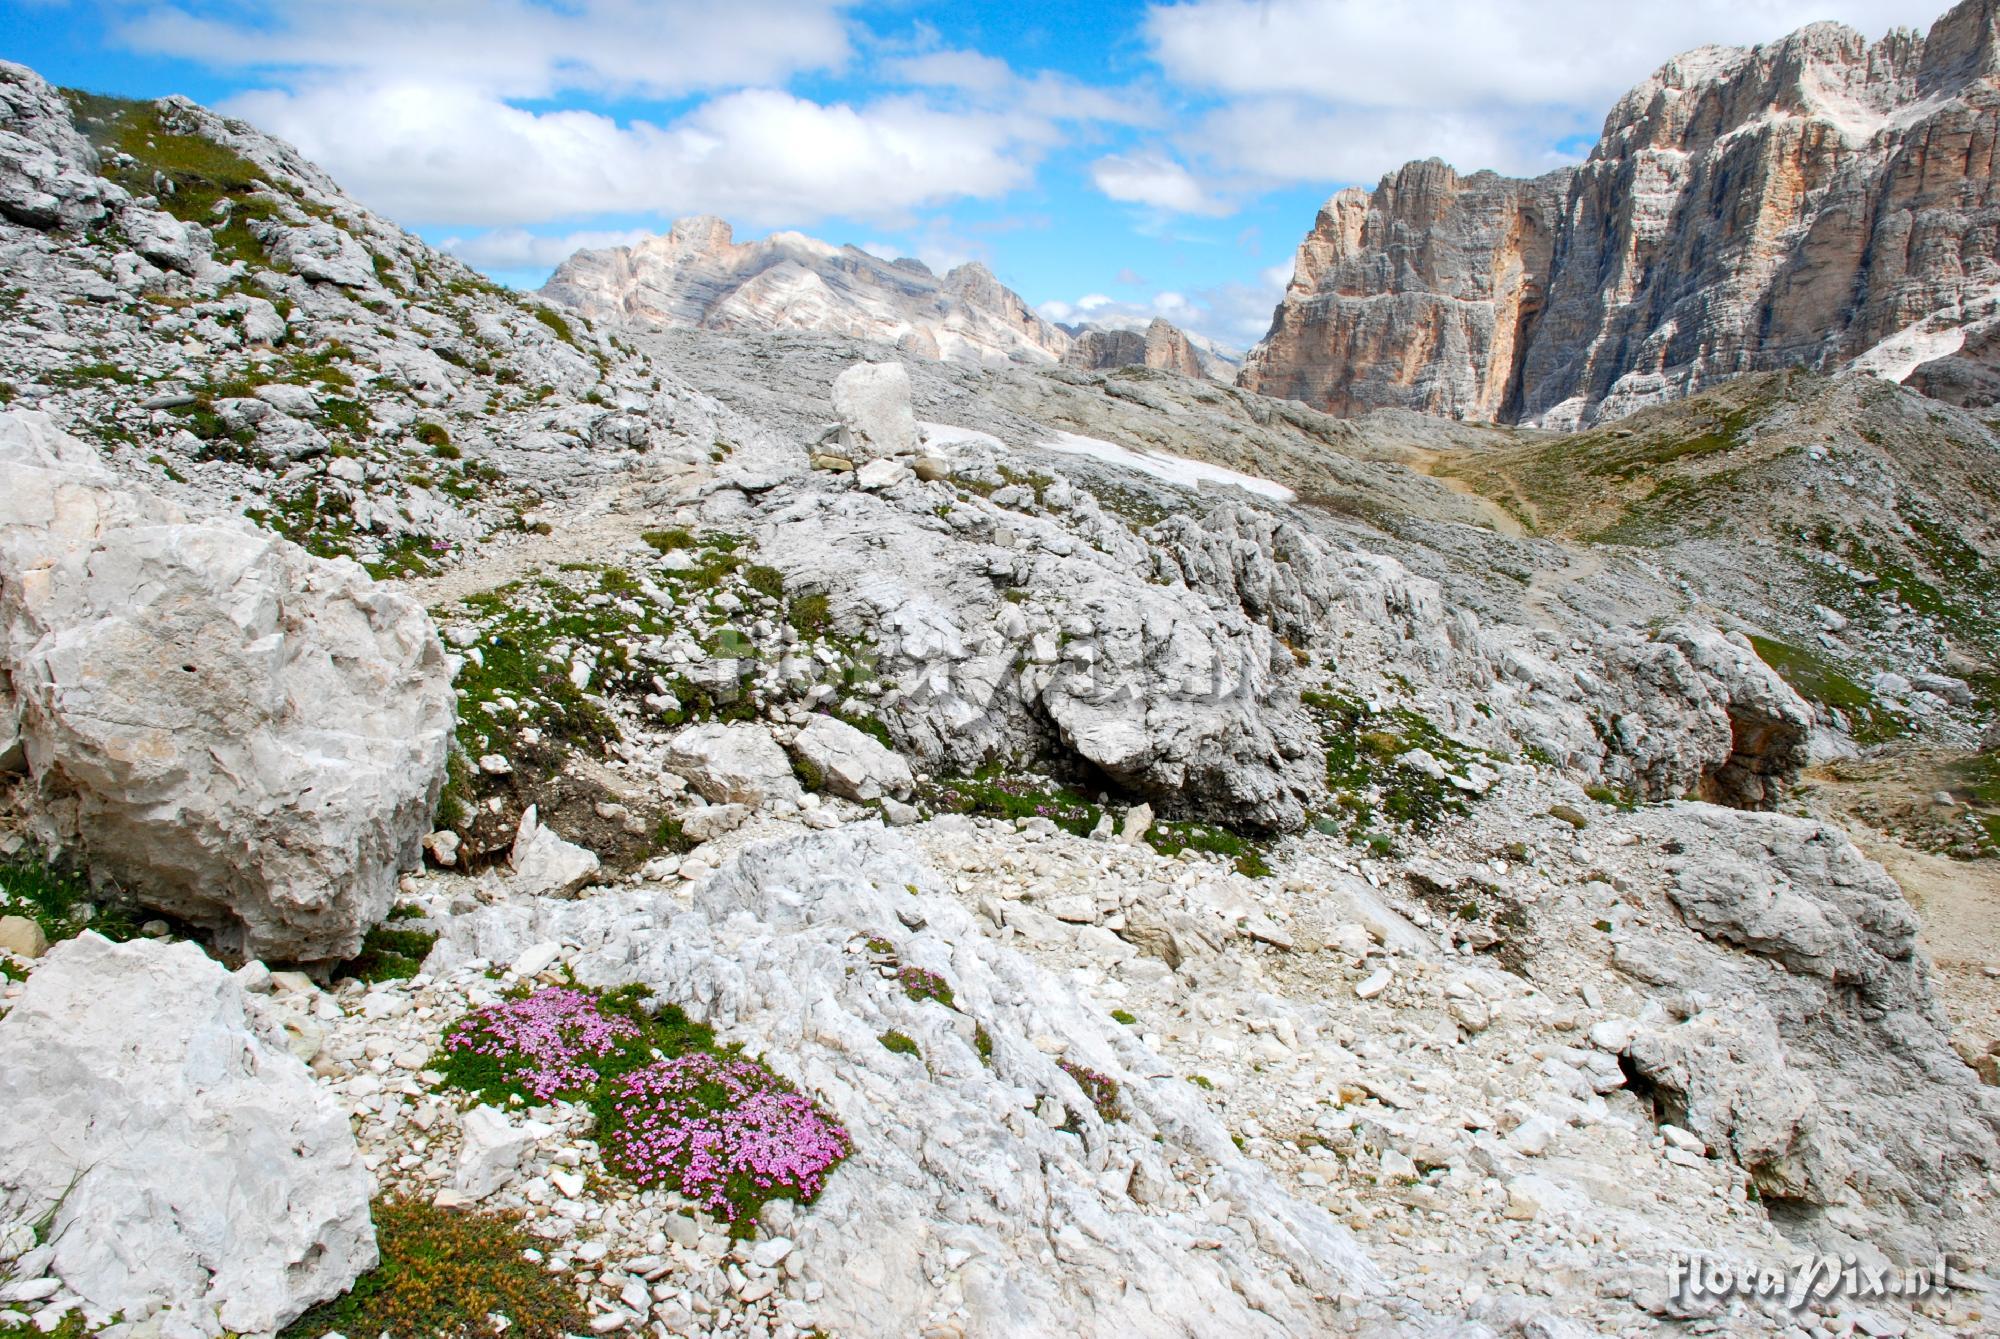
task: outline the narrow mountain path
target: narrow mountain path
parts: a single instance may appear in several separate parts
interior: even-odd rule
[[[552,504],[541,510],[550,516],[550,534],[529,532],[497,538],[477,548],[460,564],[435,576],[386,582],[433,610],[521,580],[538,571],[567,562],[600,561],[658,525],[658,502],[663,490],[673,489],[675,498],[692,495],[705,473],[691,465],[678,474],[650,474],[642,479],[623,479],[581,499]]]

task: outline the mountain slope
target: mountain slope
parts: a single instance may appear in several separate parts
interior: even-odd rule
[[[1437,161],[1407,165],[1370,192],[1351,187],[1331,199],[1298,252],[1293,281],[1242,376],[1246,387],[1348,413],[1393,406],[1461,418],[1574,428],[1692,392],[1732,375],[1796,365],[1829,370],[1856,358],[1893,379],[1957,347],[1958,328],[1991,323],[2000,289],[1994,170],[2000,154],[2000,4],[1966,0],[1921,36],[1899,30],[1873,43],[1839,24],[1817,24],[1755,49],[1704,47],[1675,59],[1617,103],[1586,163],[1529,181],[1456,173]]]
[[[350,200],[288,147],[191,104],[65,96],[17,65],[0,68],[0,462],[36,439],[229,532],[366,562],[341,582],[423,602],[414,640],[452,669],[458,730],[446,792],[395,914],[331,992],[247,967],[232,987],[284,1066],[334,1099],[383,1195],[482,1232],[488,1209],[520,1214],[534,1254],[497,1235],[508,1269],[587,1307],[592,1331],[1272,1335],[1678,1333],[1667,1271],[1686,1241],[1749,1260],[1882,1240],[1915,1257],[1994,1258],[2000,1113],[1978,1075],[1996,1016],[1977,938],[1947,999],[1967,1022],[1953,1036],[1903,895],[1832,825],[1792,814],[1807,749],[1848,747],[1852,718],[1801,699],[1737,632],[1787,636],[1808,608],[1753,608],[1693,553],[1723,538],[1668,510],[1659,544],[1553,538],[1600,527],[1549,508],[1508,525],[1480,480],[1419,474],[1490,459],[1505,484],[1565,439],[1616,470],[1700,439],[1696,414],[1810,427],[1837,449],[1814,482],[1981,509],[1954,471],[1990,471],[1991,434],[1976,418],[1875,382],[1858,410],[1839,383],[1753,410],[1724,385],[1636,435],[1554,436],[1390,412],[1350,420],[1167,371],[935,362],[833,334],[604,327],[495,287]],[[758,1058],[852,1138],[824,1191],[729,1224],[664,1185],[629,1185],[583,1107],[460,1109],[428,1076],[454,1019],[554,984],[644,988],[690,1015],[669,1043]],[[107,871],[74,827],[83,784],[159,805],[146,756],[62,774],[22,666],[49,659],[9,625],[0,674],[0,894],[12,915],[16,855],[51,848],[144,902],[148,881]],[[196,1296],[97,1296],[63,1250],[116,1258],[127,1221],[70,1203],[44,1250],[25,1227],[0,1233],[0,1258],[49,1324],[72,1308],[95,1330],[121,1311],[194,1324]],[[159,721],[228,736],[232,693],[307,710],[256,663],[215,680],[223,711],[190,713],[174,689],[208,660],[198,643],[160,662]],[[0,528],[83,558],[65,517],[95,504],[0,488]],[[274,662],[352,659],[243,602],[233,633]],[[69,1164],[43,1141],[33,1204],[0,1166],[0,1224],[43,1221]],[[1971,1331],[1971,1294],[1870,1307],[1912,1334]],[[240,776],[236,792],[279,841],[314,797]],[[1974,737],[1976,709],[1939,699],[1911,720],[1940,746]],[[420,1259],[371,1277],[387,1306],[445,1283]],[[7,958],[0,1012],[28,1009],[49,959]],[[225,553],[185,546],[172,559],[235,587]],[[128,907],[78,881],[64,923]],[[1852,650],[1915,668],[1918,630]],[[1867,432],[1922,467],[1878,473]],[[142,1204],[162,1159],[117,1169]],[[9,570],[0,619],[43,577]],[[1950,531],[1983,563],[1990,538],[1958,517]],[[317,1298],[279,1280],[290,1315]],[[260,1233],[266,1195],[232,1229]]]

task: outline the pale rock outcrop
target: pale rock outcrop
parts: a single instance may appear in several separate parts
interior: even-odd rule
[[[911,386],[907,370],[899,363],[861,363],[848,368],[835,379],[832,390],[833,409],[841,422],[836,451],[857,463],[914,455],[920,442],[911,400]]]
[[[238,981],[191,944],[113,943],[87,933],[52,950],[0,1026],[0,1073],[5,1075],[7,1118],[0,1122],[0,1221],[33,1221],[52,1209],[50,1271],[94,1309],[138,1319],[158,1311],[170,1334],[271,1333],[311,1305],[345,1290],[377,1260],[369,1209],[374,1180],[364,1168],[343,1106],[294,1057],[252,1028]]]
[[[582,981],[605,985],[644,982],[664,1001],[698,1009],[724,1040],[755,1039],[766,1062],[813,1094],[851,1132],[855,1149],[814,1205],[786,1216],[823,1327],[853,1333],[918,1333],[935,1307],[964,1307],[963,1332],[982,1335],[1301,1334],[1330,1328],[1332,1295],[1378,1290],[1377,1273],[1327,1211],[1290,1195],[1263,1165],[1239,1153],[1199,1092],[1059,979],[981,930],[902,836],[869,825],[850,828],[755,846],[696,889],[692,906],[661,923],[653,894],[631,889],[582,902],[497,905],[450,922],[426,966],[444,972],[475,957],[507,962],[527,943],[555,939],[578,946],[570,962]],[[945,975],[957,1007],[910,999],[853,968],[852,946],[871,936],[893,943],[900,960]],[[1104,1119],[1056,1059],[1105,1072],[1120,1083],[1120,1119]],[[890,1052],[877,1038],[892,1028],[914,1039],[922,1058]],[[989,1064],[974,1046],[980,1027],[990,1042]],[[1206,1209],[1189,1192],[1202,1183]]]
[[[708,801],[718,804],[737,803],[753,807],[772,800],[796,802],[802,793],[784,749],[775,741],[766,727],[752,723],[714,723],[690,726],[668,740],[664,760],[666,767],[684,778]]]
[[[791,746],[793,755],[820,775],[827,789],[840,796],[859,801],[872,801],[884,796],[907,797],[915,782],[908,763],[892,750],[850,724],[830,716],[816,715],[796,736]]]
[[[220,941],[247,955],[276,960],[335,960],[350,956],[393,899],[398,870],[414,866],[441,787],[454,710],[445,658],[428,618],[414,601],[377,587],[355,563],[321,561],[275,535],[240,522],[190,522],[154,496],[119,482],[89,449],[37,413],[0,414],[0,669],[17,701],[26,765],[59,823],[79,839],[94,869],[112,875],[147,904],[213,930]]]
[[[1164,319],[1155,317],[1143,330],[1092,326],[1069,326],[1075,341],[1063,360],[1067,365],[1090,369],[1107,369],[1130,366],[1140,366],[1171,372],[1193,379],[1213,379],[1226,382],[1233,381],[1241,363],[1205,340],[1199,340]]]
[[[1929,962],[1916,944],[1918,922],[1895,882],[1834,827],[1786,815],[1743,813],[1701,805],[1673,805],[1633,815],[1630,825],[1669,852],[1666,897],[1690,929],[1722,951],[1689,952],[1673,943],[1674,930],[1636,927],[1614,958],[1621,970],[1668,991],[1666,1014],[1643,1021],[1624,1049],[1635,1072],[1653,1086],[1661,1115],[1718,1147],[1729,1147],[1769,1194],[1822,1206],[1852,1199],[1952,1212],[1950,1185],[1971,1169],[2000,1167],[2000,1098],[1950,1049],[1951,1028],[1932,991]]]
[[[467,1110],[460,1119],[463,1141],[451,1188],[466,1199],[475,1201],[486,1198],[512,1181],[527,1150],[554,1131],[551,1126],[533,1119],[513,1122],[503,1110],[482,1103]]]
[[[308,279],[353,288],[374,288],[379,284],[369,251],[347,231],[325,222],[317,222],[305,227],[290,227],[279,224],[255,224],[251,227],[267,245],[273,258]]]
[[[537,807],[531,804],[524,809],[509,856],[510,891],[519,896],[564,898],[573,895],[600,871],[597,854],[561,837],[540,822]],[[451,864],[440,856],[440,864]]]
[[[1990,313],[2000,274],[1993,241],[2000,214],[1993,187],[2000,135],[1994,0],[1964,0],[1921,37],[1899,29],[1872,43],[1850,28],[1821,22],[1758,48],[1703,47],[1675,58],[1618,102],[1586,163],[1529,181],[1456,173],[1435,159],[1390,173],[1374,191],[1344,189],[1319,214],[1266,339],[1249,355],[1242,385],[1349,414],[1393,406],[1461,418],[1572,427],[1609,419],[1741,373],[1803,364],[1828,371],[1920,329],[1938,333]],[[1899,380],[1927,354],[1882,369]]]
[[[79,227],[102,217],[108,204],[124,199],[124,192],[95,174],[97,154],[74,126],[68,108],[59,93],[24,66],[0,60],[0,216],[33,228]]]

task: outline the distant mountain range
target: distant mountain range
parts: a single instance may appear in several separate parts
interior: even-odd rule
[[[984,364],[1065,364],[1093,369],[1139,363],[1188,376],[1233,381],[1240,359],[1157,318],[1142,330],[1050,323],[977,261],[957,266],[941,277],[914,258],[886,260],[853,246],[837,246],[791,231],[739,244],[724,220],[706,216],[680,219],[669,232],[626,247],[578,251],[561,265],[541,292],[597,320],[647,327],[679,327],[733,332],[802,331],[839,334],[889,343],[912,356]]]

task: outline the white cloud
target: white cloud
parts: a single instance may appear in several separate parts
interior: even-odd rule
[[[614,213],[718,213],[757,226],[790,226],[833,215],[900,221],[912,209],[957,198],[998,196],[1027,182],[1050,126],[995,113],[942,111],[915,97],[889,98],[861,106],[819,104],[776,90],[745,90],[710,99],[666,126],[639,121],[624,125],[594,111],[527,111],[479,89],[434,81],[369,84],[336,81],[310,84],[296,91],[261,90],[229,99],[224,108],[296,144],[365,202],[404,222],[504,226]]]
[[[516,272],[550,270],[579,250],[630,246],[655,235],[653,230],[641,228],[615,230],[589,229],[559,234],[534,234],[520,228],[499,228],[469,236],[447,236],[438,245],[479,270]]]
[[[1240,353],[1267,333],[1274,308],[1290,278],[1293,269],[1289,262],[1259,272],[1256,283],[1231,282],[1186,293],[1164,289],[1139,300],[1125,301],[1100,293],[1091,293],[1070,301],[1054,300],[1040,304],[1036,309],[1045,319],[1066,324],[1084,323],[1111,329],[1141,329],[1160,317],[1233,353]]]
[[[1579,132],[1594,137],[1601,119],[1557,108],[1496,109],[1485,112],[1332,106],[1297,97],[1256,97],[1233,101],[1206,116],[1185,135],[1187,145],[1226,184],[1251,189],[1274,182],[1372,182],[1406,161],[1436,156],[1465,172],[1488,168],[1512,175],[1534,176],[1574,159],[1555,150],[1556,143]]]
[[[156,8],[120,28],[120,39],[142,50],[173,55],[217,67],[312,71],[364,77],[375,84],[412,80],[476,86],[511,98],[546,97],[567,88],[652,97],[781,81],[796,73],[840,67],[851,57],[845,11],[855,0],[577,0],[554,8],[524,0],[289,0],[256,21],[245,21],[240,7],[201,0]]]
[[[1212,197],[1186,168],[1164,155],[1145,153],[1134,155],[1111,155],[1098,159],[1091,167],[1092,180],[1099,190],[1112,199],[1178,213],[1217,214],[1230,212],[1230,206]]]
[[[1151,7],[1143,23],[1156,57],[1171,76],[1184,83],[1234,94],[1300,94],[1340,104],[1426,109],[1587,103],[1607,110],[1610,101],[1675,54],[1709,43],[1752,44],[1771,41],[1816,20],[1837,19],[1858,27],[1872,39],[1896,24],[1929,27],[1941,0],[1686,0],[1664,5],[1605,4],[1602,0],[1193,0]]]
[[[1873,38],[1897,25],[1929,26],[1942,0],[1685,0],[1673,5],[1629,6],[1593,0],[1189,0],[1151,6],[1141,26],[1154,57],[1169,77],[1188,89],[1222,96],[1221,104],[1195,120],[1174,142],[1194,176],[1191,190],[1211,199],[1293,183],[1371,183],[1406,161],[1436,155],[1463,171],[1488,168],[1530,176],[1569,160],[1556,146],[1577,135],[1593,140],[1615,100],[1673,56],[1706,44],[1768,43],[1816,20],[1841,19]]]

